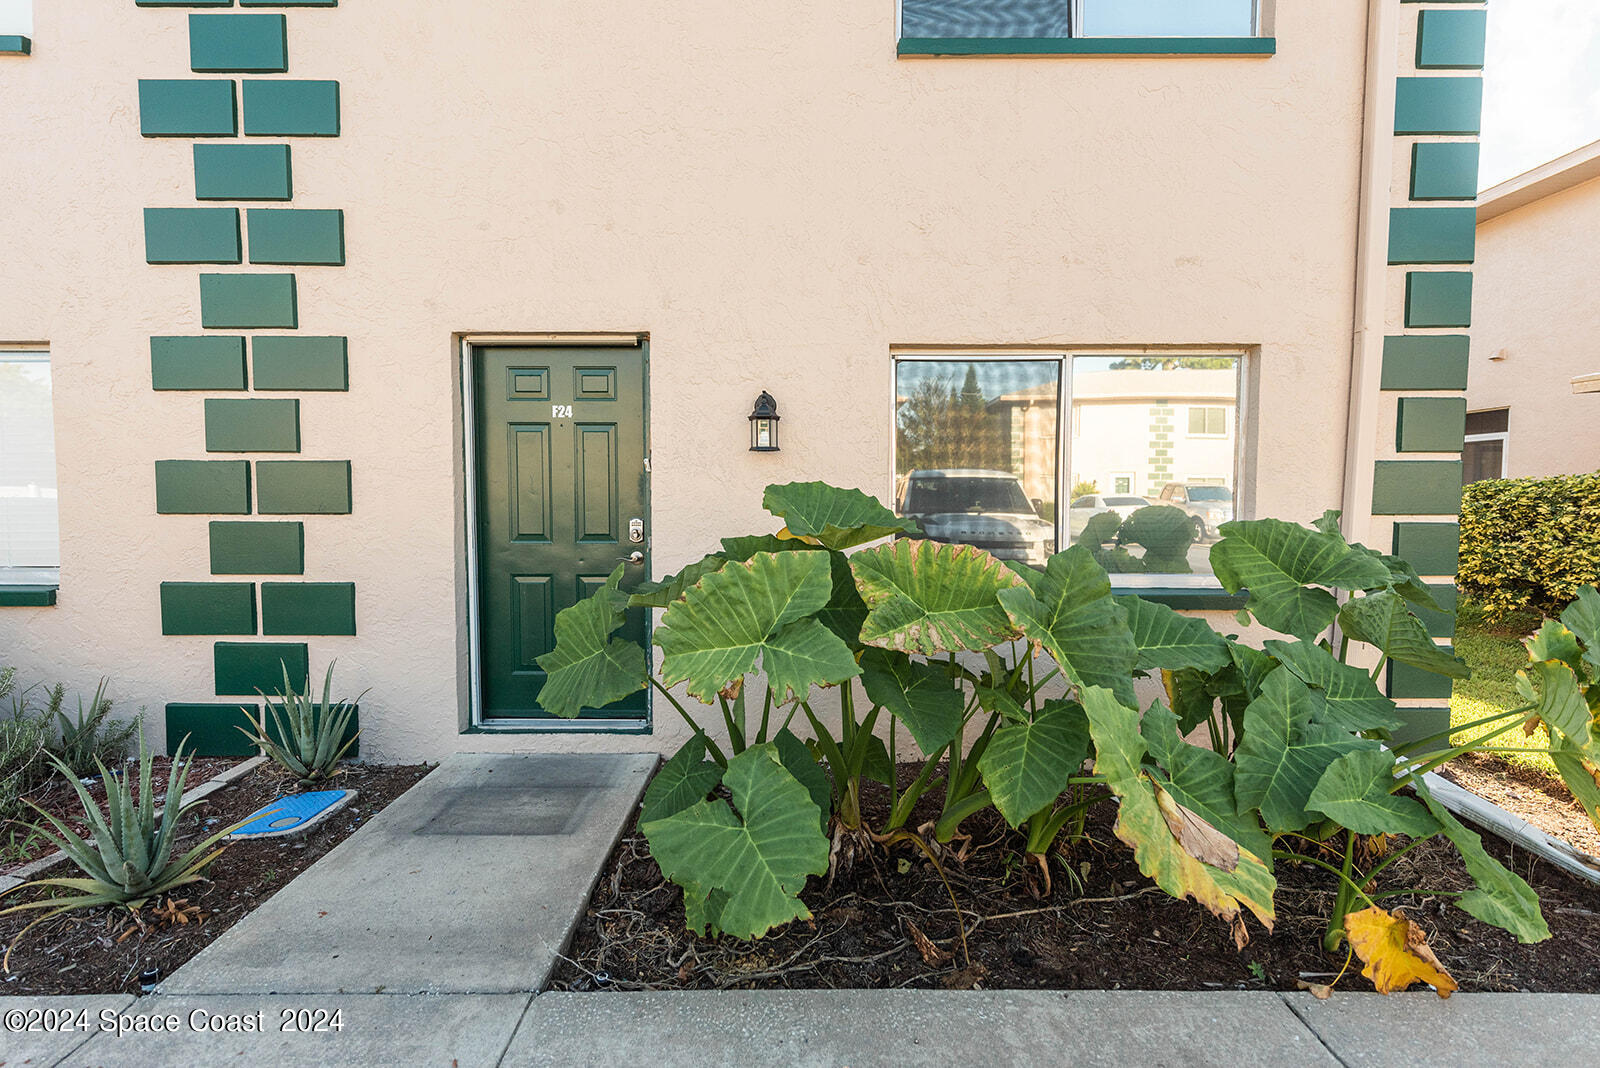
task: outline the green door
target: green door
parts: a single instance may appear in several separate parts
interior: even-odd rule
[[[624,588],[648,576],[648,477],[645,446],[645,349],[636,347],[475,347],[474,383],[481,721],[487,725],[515,720],[548,719],[537,701],[545,676],[535,659],[553,647],[555,614],[593,592],[619,563],[625,563]],[[649,723],[646,692],[605,707],[583,711],[582,718],[614,728],[645,729]],[[641,643],[647,639],[647,611],[633,610],[621,636]]]

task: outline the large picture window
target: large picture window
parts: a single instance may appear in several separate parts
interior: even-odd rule
[[[895,505],[899,514],[914,519],[933,540],[973,543],[1003,558],[1039,565],[1060,546],[1085,544],[1107,570],[1137,585],[1132,576],[1210,576],[1209,551],[1221,524],[1235,518],[1240,450],[1240,357],[1233,355],[1062,355],[1021,359],[985,357],[900,357],[895,366]]]
[[[0,350],[0,570],[26,568],[58,568],[60,563],[50,366],[47,353]]]
[[[1103,37],[1158,38],[1207,37],[1251,37],[1258,33],[1257,0],[901,0],[901,37],[906,38],[1040,38]]]

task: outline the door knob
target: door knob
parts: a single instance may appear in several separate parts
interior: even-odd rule
[[[644,563],[644,552],[636,550],[624,558],[628,563],[636,565]]]

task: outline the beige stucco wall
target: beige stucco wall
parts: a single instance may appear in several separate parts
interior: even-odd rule
[[[302,333],[350,337],[351,391],[302,399],[303,457],[353,460],[354,514],[306,518],[307,579],[356,582],[359,637],[311,639],[313,672],[337,655],[342,685],[364,690],[365,755],[400,760],[464,749],[674,747],[684,735],[670,711],[658,708],[654,738],[458,735],[466,656],[457,331],[648,331],[650,336],[654,562],[659,573],[696,556],[721,533],[771,529],[758,506],[766,482],[816,477],[889,495],[891,345],[1242,345],[1252,350],[1250,434],[1256,514],[1307,520],[1340,503],[1350,353],[1366,16],[1364,3],[1278,5],[1276,57],[896,59],[892,0],[823,0],[809,4],[442,4],[399,1],[289,11],[291,76],[341,81],[344,136],[294,141],[295,206],[345,209],[349,267],[298,269]],[[151,392],[147,338],[200,332],[196,269],[143,263],[141,208],[194,204],[189,140],[139,137],[136,79],[188,76],[185,12],[122,4],[40,5],[33,57],[0,62],[0,194],[9,253],[0,259],[0,341],[47,340],[54,360],[63,562],[58,606],[0,610],[0,660],[82,689],[109,672],[124,706],[148,705],[157,736],[163,702],[211,700],[211,640],[160,636],[158,583],[207,579],[206,518],[154,515],[153,460],[205,457],[199,395]],[[749,404],[763,387],[783,406],[783,452],[745,452]]]
[[[1600,252],[1594,237],[1600,233],[1600,179],[1558,192],[1479,224],[1474,286],[1474,318],[1468,397],[1469,411],[1509,407],[1507,474],[1512,477],[1582,473],[1600,469],[1600,396],[1571,393],[1571,378],[1600,369]]]

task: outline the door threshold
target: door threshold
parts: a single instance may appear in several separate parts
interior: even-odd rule
[[[623,719],[592,719],[554,720],[547,718],[516,719],[512,718],[497,718],[470,725],[463,730],[462,734],[581,734],[598,733],[643,735],[652,733],[650,721],[631,718]]]

